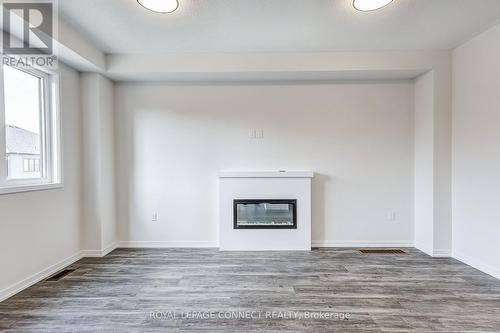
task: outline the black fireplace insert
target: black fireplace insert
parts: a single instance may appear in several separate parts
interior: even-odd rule
[[[297,229],[297,200],[293,199],[246,199],[244,200],[234,200],[233,207],[234,229]]]

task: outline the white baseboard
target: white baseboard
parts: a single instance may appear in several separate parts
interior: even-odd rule
[[[31,276],[4,289],[0,291],[0,302],[1,302],[25,289],[49,277],[82,258],[82,252],[78,252],[71,256],[34,274]]]
[[[357,248],[364,247],[371,248],[371,247],[375,248],[402,247],[414,247],[414,241],[316,241],[312,240],[312,247],[340,247],[338,248],[347,247]]]
[[[31,276],[0,291],[0,302],[5,300],[25,289],[41,281],[62,270],[68,266],[85,257],[103,257],[118,247],[116,242],[107,246],[101,250],[83,250],[55,264],[50,266]]]
[[[214,241],[122,241],[117,243],[117,248],[218,248],[218,242]]]
[[[114,242],[105,247],[101,250],[83,250],[81,251],[82,255],[82,257],[103,257],[105,256],[117,248],[118,242]]]
[[[452,255],[452,251],[449,249],[436,249],[432,251],[432,256],[436,258],[450,258]]]
[[[281,248],[277,249],[269,248],[249,249],[248,247],[243,247],[245,248],[229,248],[231,249],[224,248],[220,248],[218,249],[222,252],[267,252],[274,251],[274,252],[278,251],[295,252],[300,251],[304,252],[307,251],[311,251],[311,249],[309,248]]]
[[[451,249],[430,249],[426,247],[422,246],[418,244],[415,244],[415,248],[416,248],[421,251],[430,256],[436,258],[449,258],[453,255]]]
[[[102,256],[105,256],[117,248],[118,244],[118,242],[113,242],[104,248],[101,252],[102,252]]]
[[[430,256],[432,256],[434,255],[433,250],[432,248],[429,248],[420,244],[416,243],[415,246],[415,248],[424,253]]]
[[[453,258],[458,260],[472,267],[481,271],[498,279],[500,279],[500,268],[491,266],[491,265],[486,264],[481,261],[466,255],[461,254],[454,251],[453,254]]]

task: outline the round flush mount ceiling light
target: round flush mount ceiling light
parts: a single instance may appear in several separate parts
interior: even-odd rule
[[[163,14],[170,13],[174,12],[178,7],[179,5],[178,0],[137,0],[138,3],[145,8],[154,12]]]
[[[391,3],[394,0],[353,0],[353,4],[354,8],[360,11],[371,11],[379,9],[384,7]]]

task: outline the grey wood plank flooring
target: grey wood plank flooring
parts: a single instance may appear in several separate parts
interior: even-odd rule
[[[43,281],[0,303],[0,331],[7,332],[278,332],[500,332],[500,281],[453,259],[430,257],[414,249],[406,249],[408,255],[385,255],[361,254],[355,249],[316,249],[311,252],[220,252],[215,249],[117,249],[104,258],[85,258],[70,266],[76,270],[57,282]],[[303,316],[310,314],[349,314],[348,321],[337,318],[308,318]],[[220,318],[232,311],[241,311],[240,315],[233,318]],[[211,314],[216,317],[200,318],[192,313]],[[244,313],[261,316],[247,318]],[[159,316],[151,318],[151,311]],[[293,313],[296,317],[282,316]]]

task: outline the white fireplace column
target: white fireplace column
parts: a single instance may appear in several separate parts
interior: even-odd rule
[[[312,171],[291,171],[289,172],[222,172],[218,175],[220,180],[219,197],[219,245],[221,251],[269,251],[288,250],[311,251],[311,181],[314,176]],[[266,200],[278,199],[285,200],[297,200],[296,209],[297,229],[234,229],[233,200],[260,200]]]

